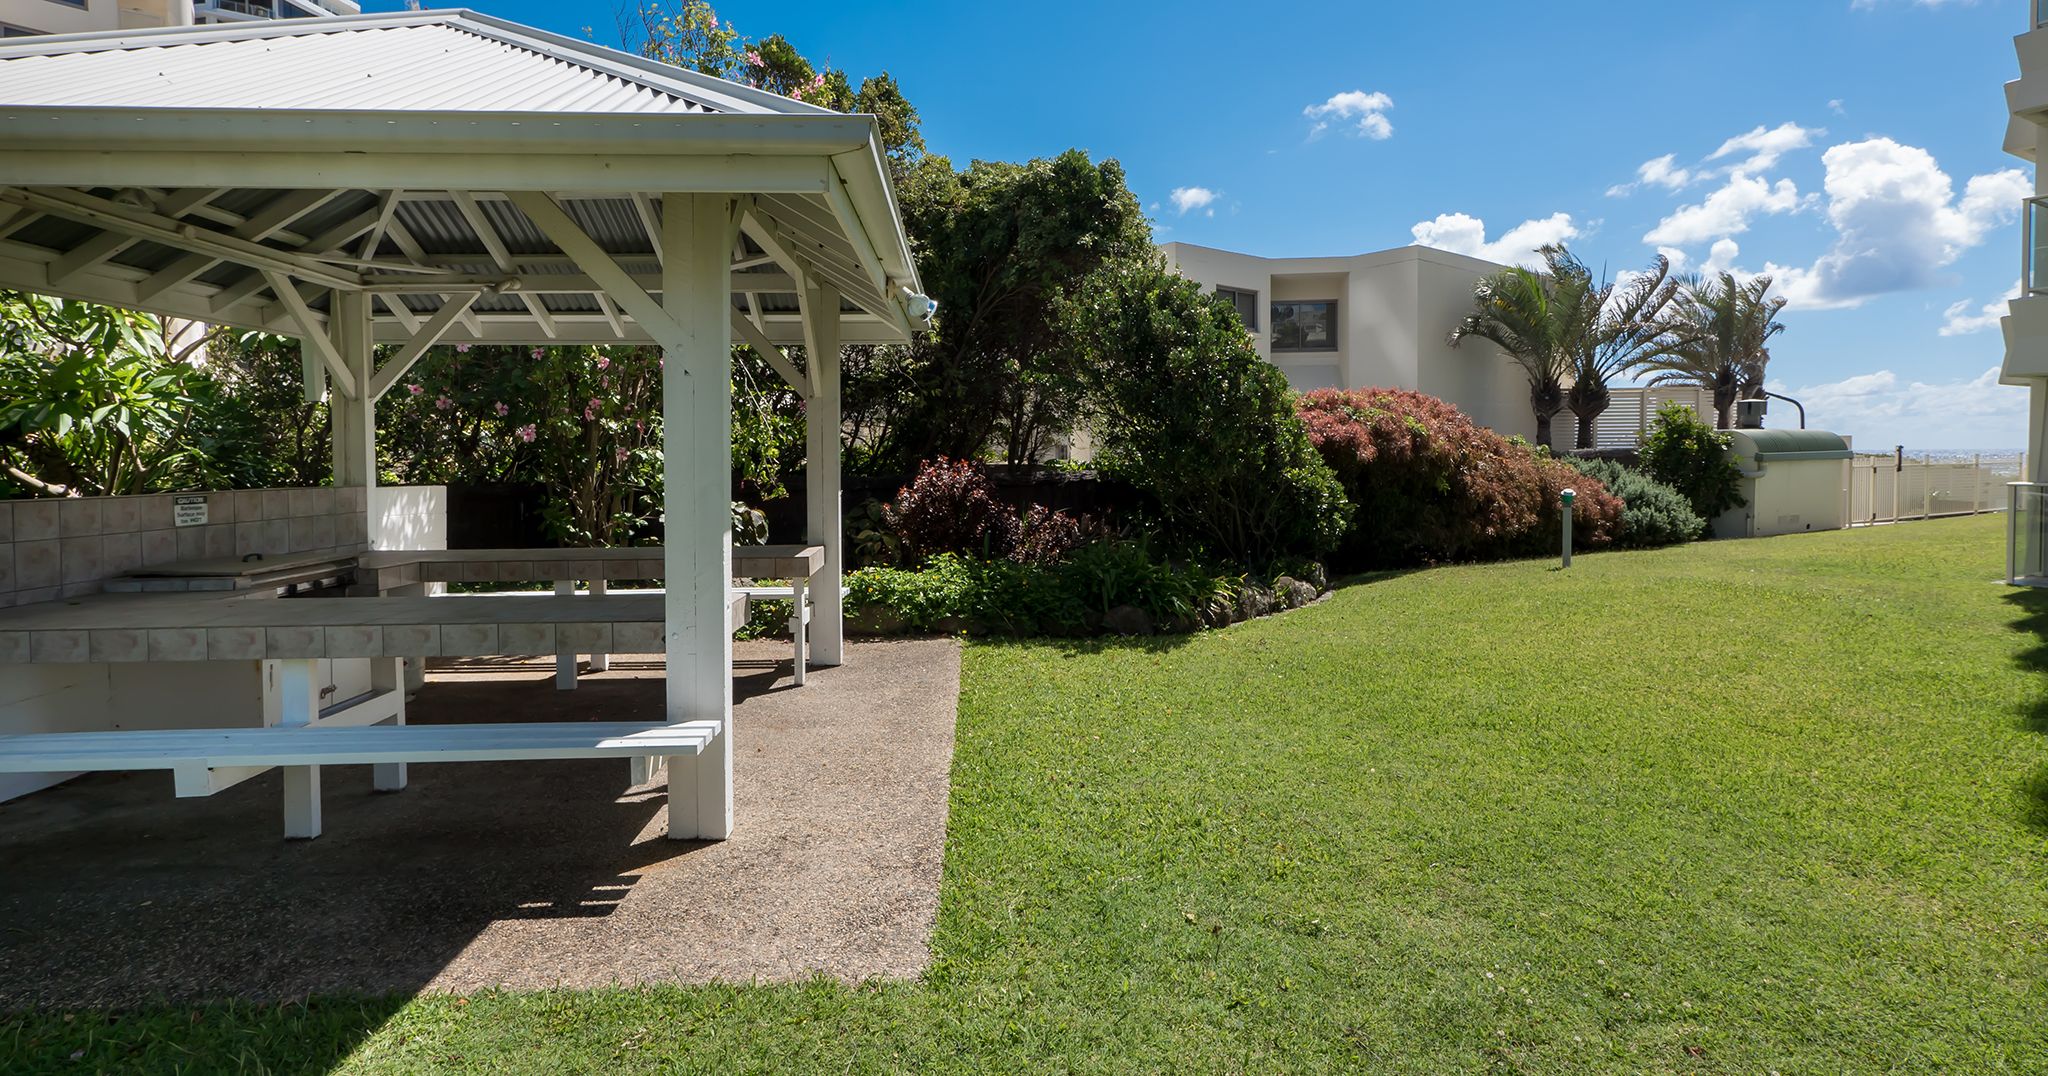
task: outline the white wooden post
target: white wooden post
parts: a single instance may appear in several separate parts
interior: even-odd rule
[[[369,512],[367,489],[375,484],[374,402],[368,391],[374,364],[368,297],[359,292],[336,292],[329,312],[329,332],[335,348],[353,381],[354,396],[333,384],[328,393],[331,424],[333,478],[335,487],[364,487],[365,513]]]
[[[841,483],[840,295],[830,284],[807,288],[801,294],[811,393],[806,402],[806,531],[808,543],[824,547],[824,566],[810,579],[813,620],[807,631],[811,658],[821,666],[838,666],[844,661],[843,558]],[[800,633],[797,683],[802,684],[804,658]],[[802,616],[803,581],[798,581],[798,617]]]
[[[321,785],[320,766],[283,766],[284,836],[288,839],[312,839],[321,834]],[[280,660],[277,667],[281,705],[279,724],[286,727],[310,725],[320,712],[320,698],[315,659]]]
[[[562,691],[574,691],[577,685],[577,673],[578,655],[573,652],[558,651],[556,658],[556,688]],[[553,581],[553,591],[556,596],[573,598],[575,594],[575,582],[572,578]]]
[[[608,671],[608,653],[594,653],[589,656],[589,668],[591,672],[596,673]],[[606,581],[602,578],[593,578],[590,582],[589,594],[593,597],[603,597],[607,591]]]
[[[1923,505],[1922,521],[1931,518],[1932,498],[1932,471],[1931,454],[1923,452],[1922,467]]]
[[[732,830],[732,643],[728,596],[732,584],[730,489],[731,384],[730,261],[732,202],[727,196],[673,193],[662,196],[663,310],[676,324],[676,336],[663,340],[663,391],[665,547],[666,719],[672,723],[699,720],[720,721],[720,733],[697,755],[668,758],[668,837],[680,839],[725,839]]]
[[[405,725],[405,658],[371,658],[372,686],[374,690],[393,693],[397,713],[385,723],[397,726]],[[374,791],[399,791],[406,787],[408,776],[407,762],[372,764],[372,787]]]

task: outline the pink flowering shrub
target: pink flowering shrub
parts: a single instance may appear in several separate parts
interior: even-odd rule
[[[1354,526],[1338,553],[1341,565],[1352,568],[1408,565],[1533,553],[1554,547],[1559,520],[1556,496],[1568,484],[1580,494],[1574,512],[1576,547],[1591,548],[1610,543],[1618,532],[1621,503],[1598,482],[1577,472],[1563,461],[1544,458],[1478,424],[1442,400],[1412,390],[1319,390],[1302,395],[1297,406],[1313,443],[1344,486],[1357,511]]]

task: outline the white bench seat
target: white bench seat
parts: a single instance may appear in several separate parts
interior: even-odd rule
[[[717,734],[719,721],[703,721],[672,724],[637,722],[567,722],[337,727],[284,727],[56,733],[0,736],[0,772],[52,772],[157,769],[176,770],[186,767],[336,765],[698,755]]]

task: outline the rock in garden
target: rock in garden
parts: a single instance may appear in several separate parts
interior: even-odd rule
[[[1105,630],[1115,634],[1128,636],[1149,635],[1154,631],[1153,623],[1149,615],[1142,610],[1132,605],[1125,604],[1114,607],[1106,611],[1103,618],[1103,626]]]
[[[1238,597],[1239,619],[1247,620],[1267,615],[1274,610],[1274,595],[1270,589],[1261,585],[1248,583],[1240,589]]]
[[[1289,609],[1297,608],[1315,601],[1318,595],[1318,589],[1310,583],[1287,576],[1283,576],[1275,580],[1274,588],[1277,599],[1282,606]]]

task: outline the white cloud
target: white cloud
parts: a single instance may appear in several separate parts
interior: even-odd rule
[[[1944,312],[1944,322],[1939,331],[1941,337],[1967,335],[1998,328],[2000,320],[2008,314],[2008,301],[2020,297],[2021,287],[2017,282],[2012,289],[2002,297],[1971,311],[1972,300],[1964,299],[1949,306]]]
[[[1733,239],[1723,238],[1713,243],[1710,249],[1708,258],[1700,264],[1699,271],[1704,276],[1717,276],[1723,272],[1734,272],[1736,260],[1741,252],[1739,246]]]
[[[1816,385],[1789,387],[1774,378],[1768,388],[1799,400],[1806,406],[1809,427],[1850,434],[1862,450],[1882,450],[1896,444],[1925,449],[2012,449],[2025,443],[2027,390],[1998,385],[1999,368],[1993,366],[1972,380],[1936,383],[1907,382],[1888,369]]]
[[[1169,199],[1179,215],[1183,216],[1194,210],[1207,209],[1209,214],[1213,217],[1213,205],[1220,196],[1218,192],[1208,188],[1197,186],[1177,187],[1170,192]]]
[[[1393,128],[1385,113],[1395,107],[1391,97],[1383,92],[1353,90],[1334,94],[1323,103],[1307,105],[1302,114],[1315,121],[1308,136],[1313,139],[1326,131],[1332,122],[1344,121],[1354,123],[1353,134],[1375,140],[1385,140],[1392,136]]]
[[[1970,178],[1960,199],[1955,196],[1952,183],[1928,151],[1881,137],[1832,147],[1823,156],[1828,217],[1838,234],[1835,243],[1810,268],[1766,266],[1784,287],[1785,297],[1806,308],[1852,307],[1876,295],[1937,286],[1942,280],[1941,270],[1954,263],[1962,253],[1982,243],[1992,229],[2011,221],[2034,184],[2021,170],[2011,169]]]
[[[1692,181],[1693,175],[1688,169],[1675,165],[1676,154],[1666,154],[1639,166],[1638,173],[1641,182],[1663,187],[1670,190],[1680,189]]]
[[[1540,266],[1542,261],[1535,251],[1545,245],[1563,242],[1581,235],[1570,214],[1559,213],[1538,220],[1526,220],[1491,242],[1487,241],[1484,220],[1461,213],[1450,213],[1415,224],[1411,231],[1416,244],[1505,264]]]
[[[1739,234],[1748,230],[1751,218],[1760,213],[1777,214],[1798,210],[1804,204],[1794,182],[1783,178],[1773,184],[1762,178],[1737,173],[1724,186],[1699,203],[1683,206],[1661,220],[1657,226],[1644,236],[1644,242],[1656,246],[1681,246]]]
[[[1828,101],[1827,106],[1832,113],[1839,115],[1845,115],[1846,113],[1843,100],[1838,98]]]
[[[1802,127],[1790,121],[1774,128],[1766,128],[1760,125],[1751,131],[1728,139],[1713,153],[1706,158],[1707,162],[1719,161],[1740,154],[1747,155],[1722,169],[1728,175],[1752,175],[1771,170],[1785,153],[1812,146],[1814,137],[1827,134],[1823,129]]]

